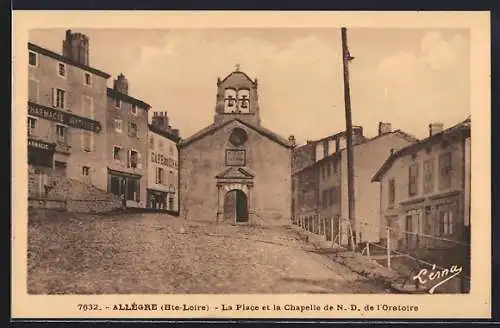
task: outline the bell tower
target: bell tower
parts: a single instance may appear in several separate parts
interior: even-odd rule
[[[252,81],[246,74],[241,71],[239,65],[235,65],[235,70],[222,80],[218,77],[217,84],[217,90],[215,114],[213,123],[217,123],[236,118],[255,125],[260,125],[260,120],[258,98],[258,84],[257,79]]]

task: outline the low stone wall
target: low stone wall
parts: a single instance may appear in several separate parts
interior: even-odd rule
[[[93,213],[102,213],[115,211],[119,211],[121,208],[121,202],[117,201],[109,200],[67,200],[66,210],[70,212]]]
[[[42,209],[57,210],[66,211],[67,209],[67,205],[66,201],[62,200],[52,199],[47,199],[36,197],[30,197],[32,198],[28,198],[28,208],[33,209]]]

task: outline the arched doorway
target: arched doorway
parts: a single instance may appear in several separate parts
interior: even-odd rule
[[[242,190],[234,189],[229,191],[225,194],[224,201],[224,220],[230,220],[237,223],[242,222],[248,222],[249,218],[248,211],[248,202],[247,195]]]

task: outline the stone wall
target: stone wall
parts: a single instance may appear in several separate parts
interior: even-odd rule
[[[181,216],[194,220],[202,220],[217,221],[218,193],[216,176],[227,169],[225,162],[225,150],[232,148],[228,140],[232,130],[236,127],[244,129],[248,135],[248,140],[245,144],[246,154],[246,166],[255,175],[251,201],[253,206],[255,220],[263,222],[267,225],[286,224],[290,223],[291,205],[291,150],[269,139],[258,132],[238,122],[233,122],[196,141],[180,149],[180,178]]]
[[[29,170],[28,185],[28,207],[33,208],[58,209],[73,212],[108,212],[121,209],[121,200],[116,196],[96,187],[96,186],[64,177],[50,175],[50,171],[41,176],[36,170]],[[44,186],[48,186],[47,190],[40,191],[40,180]]]

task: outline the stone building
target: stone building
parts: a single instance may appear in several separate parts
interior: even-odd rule
[[[442,123],[432,123],[429,127],[429,137],[395,152],[389,156],[373,177],[375,188],[380,188],[381,197],[380,210],[382,223],[392,229],[391,238],[391,248],[411,250],[422,248],[450,248],[458,245],[439,239],[440,238],[461,242],[469,242],[470,232],[470,118],[445,130]],[[385,231],[381,231],[381,238],[385,239]],[[434,236],[438,238],[428,238],[422,235]]]
[[[237,69],[223,79],[218,78],[215,110],[214,123],[181,142],[180,149],[180,191],[182,215],[194,220],[202,220],[234,222],[245,222],[270,225],[286,224],[290,221],[291,203],[291,151],[293,143],[268,130],[261,125],[258,97],[258,82],[249,78],[246,74]]]
[[[312,226],[313,230],[317,231],[318,227],[313,225],[318,224],[317,217],[324,219],[324,225],[327,232],[328,239],[334,238],[337,243],[345,246],[348,242],[349,232],[348,221],[349,215],[347,181],[347,147],[346,132],[343,131],[334,135],[315,141],[310,142],[315,148],[314,153],[313,164],[303,169],[295,174],[298,180],[302,180],[302,193],[310,198],[298,198],[299,202],[296,207],[298,219],[306,219],[306,224]],[[392,149],[399,149],[415,142],[415,138],[399,130],[392,130],[392,126],[388,123],[379,123],[378,135],[372,138],[364,137],[362,127],[358,126],[353,128],[353,146],[355,201],[355,215],[356,221],[352,227],[356,234],[356,242],[378,242],[379,234],[379,213],[380,203],[379,190],[371,183],[371,179],[386,158],[386,154]]]
[[[171,213],[177,214],[179,210],[179,180],[178,163],[179,159],[177,146],[180,138],[178,129],[173,129],[169,122],[167,112],[159,112],[155,111],[148,132],[148,162],[147,207],[152,208],[165,210]]]
[[[120,74],[114,81],[113,88],[107,88],[107,109],[105,109],[107,134],[106,143],[106,149],[107,191],[126,199],[126,207],[145,207],[147,203],[147,162],[148,142],[148,112],[151,106],[144,102],[129,95],[129,83],[124,75]]]
[[[92,184],[103,190],[107,188],[106,169],[102,164],[106,158],[106,81],[111,75],[89,66],[89,40],[85,35],[67,30],[62,55],[41,47],[32,43],[28,43],[29,60],[28,74],[28,116],[27,120],[29,185],[30,194],[42,194],[45,188],[51,188],[57,177],[65,177],[88,184]]]

